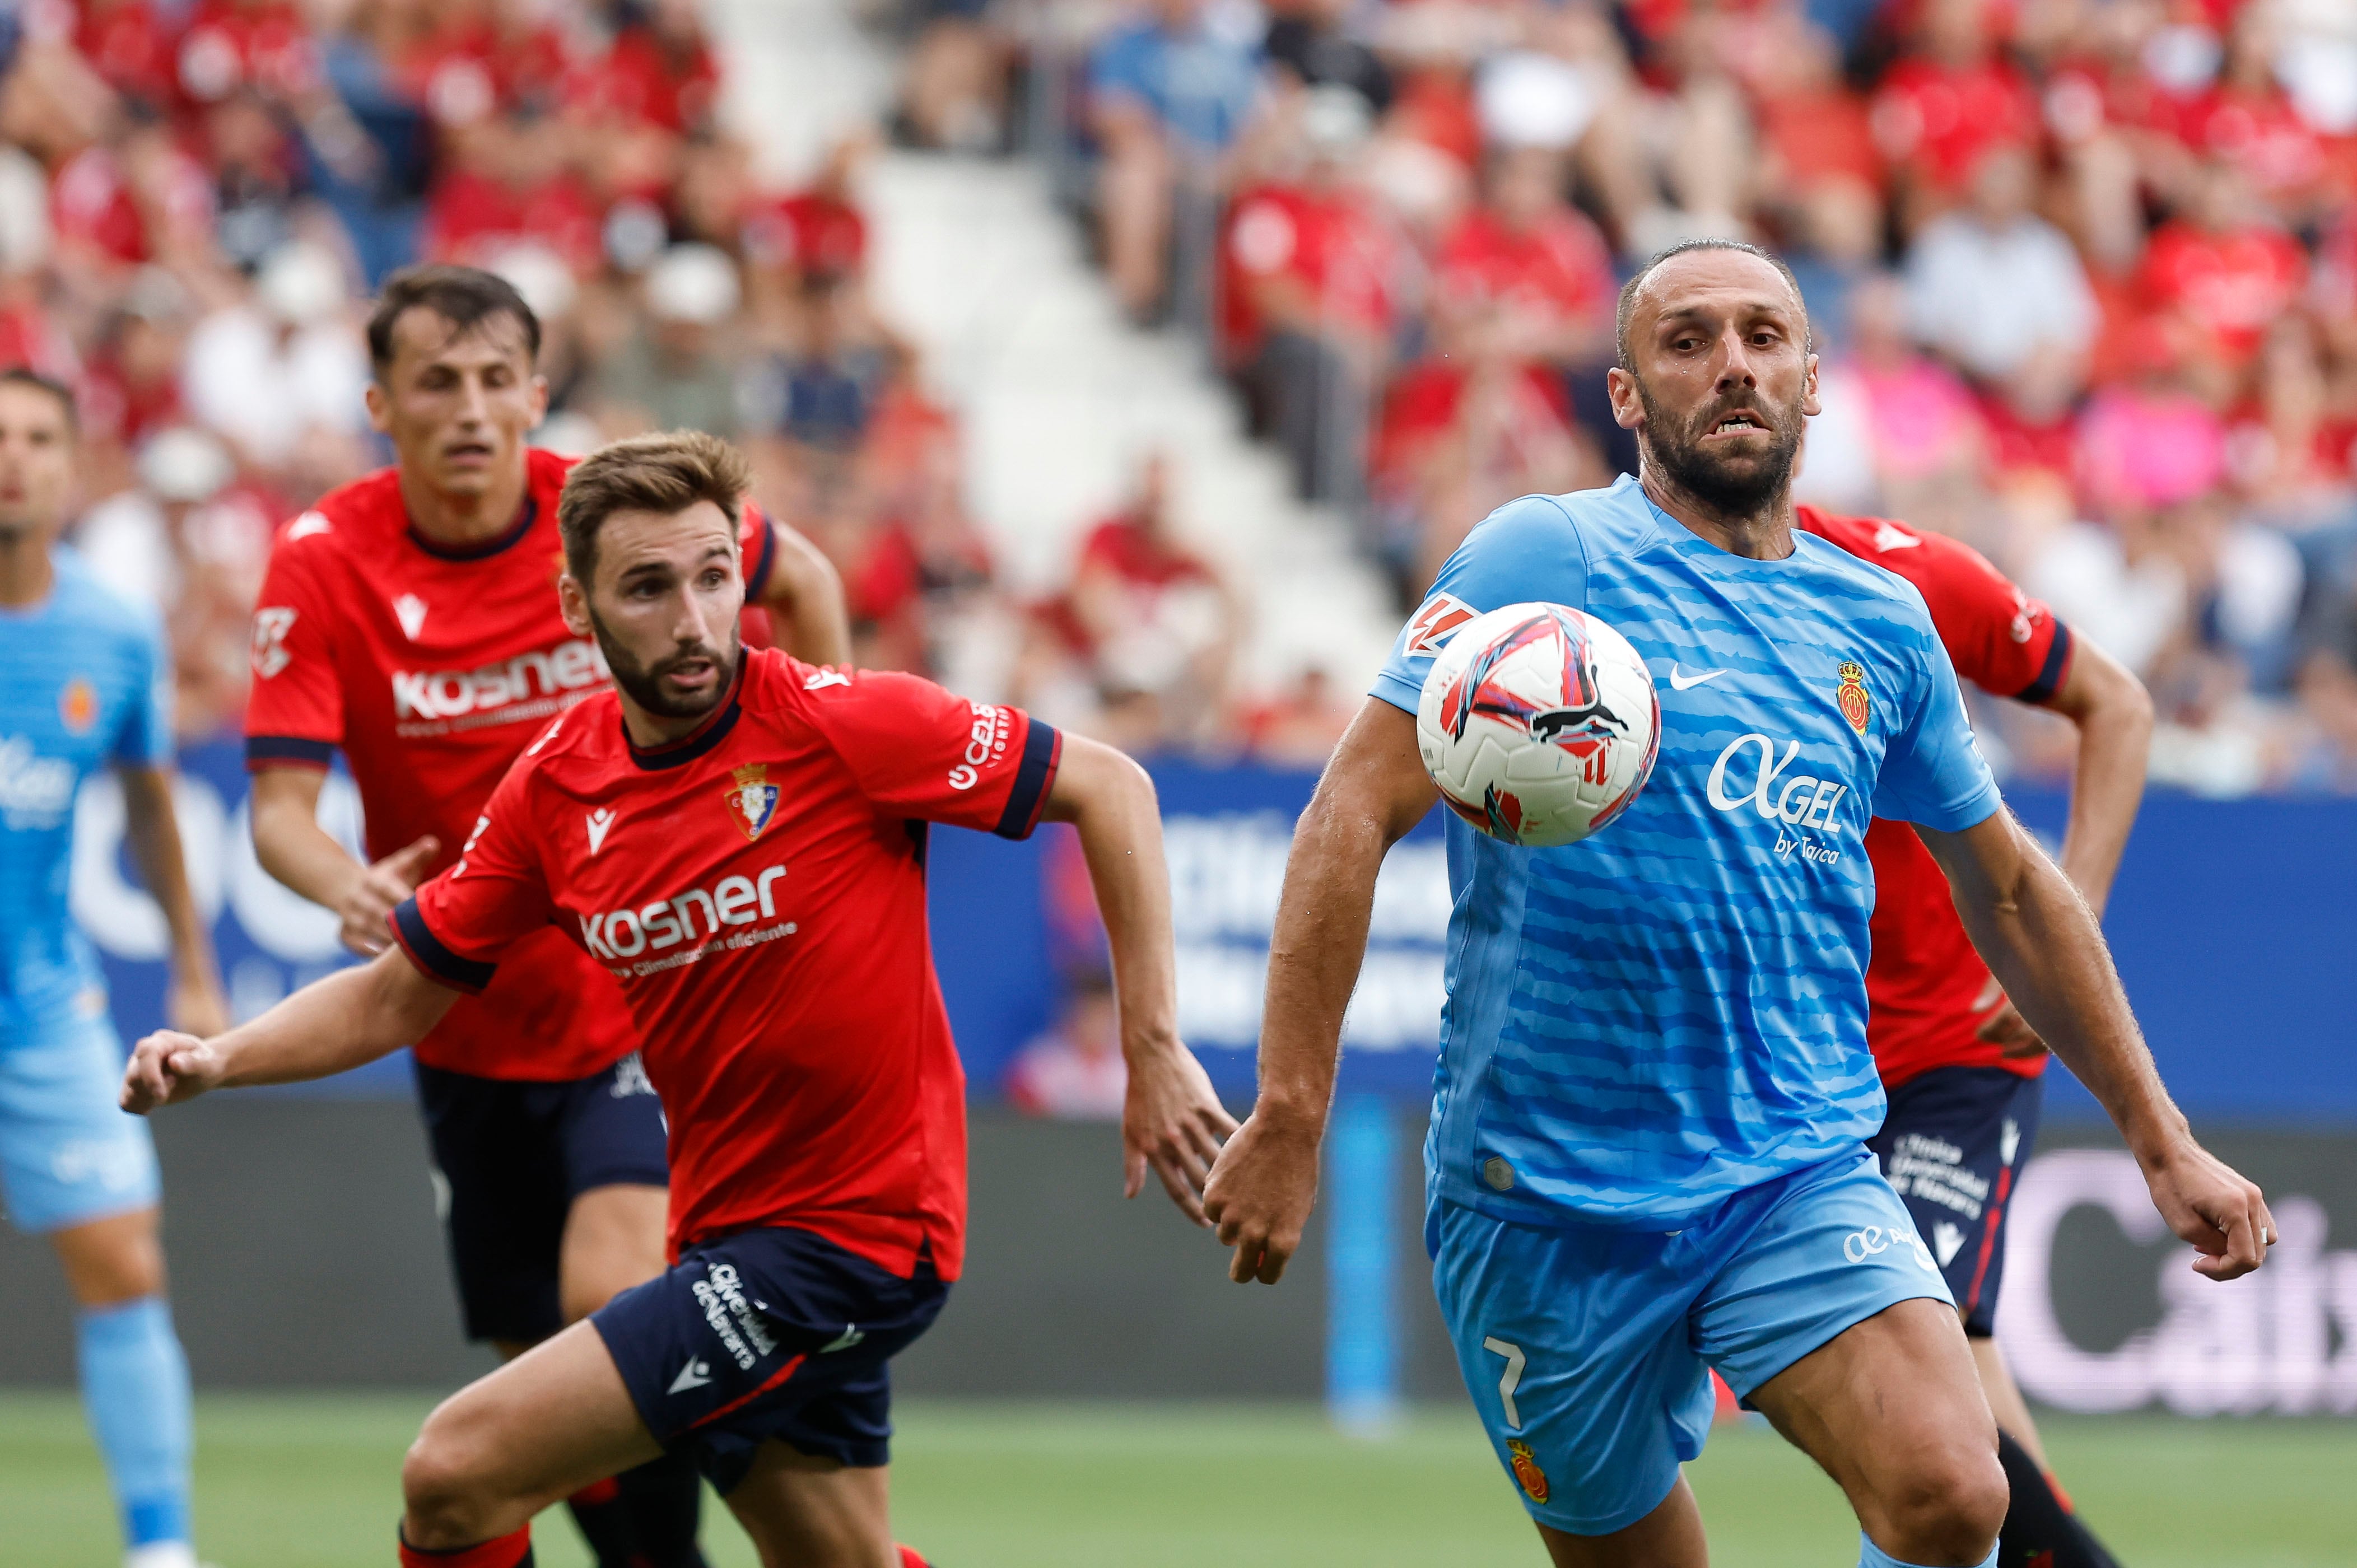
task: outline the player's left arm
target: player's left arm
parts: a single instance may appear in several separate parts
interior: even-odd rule
[[[2041,703],[2064,716],[2077,728],[2079,740],[2068,822],[2060,857],[2061,868],[2100,919],[2142,799],[2147,776],[2154,714],[2150,697],[2136,675],[2098,646],[2072,635],[2067,670],[2059,688]],[[2048,1048],[2012,1002],[2002,998],[1975,1032],[2016,1058],[2038,1057]]]
[[[789,524],[754,510],[754,517],[769,532],[765,546],[757,540],[754,548],[767,557],[748,556],[745,566],[759,605],[787,620],[782,644],[792,656],[807,664],[834,666],[850,663],[852,653],[847,605],[842,581],[834,566],[812,541]]]
[[[2153,702],[2136,675],[2099,647],[2074,635],[2069,668],[2061,687],[2046,704],[2074,725],[2080,736],[2069,820],[2060,858],[2061,868],[2100,919],[2145,790],[2154,719]]]
[[[172,796],[170,771],[163,767],[120,765],[118,768],[126,814],[126,837],[145,885],[162,910],[169,934],[170,978],[167,1002],[167,1017],[175,1027],[198,1035],[214,1035],[228,1026],[229,1017],[210,935],[196,909],[190,891]]]
[[[2175,1233],[2196,1248],[2195,1270],[2218,1280],[2235,1278],[2259,1266],[2276,1232],[2259,1188],[2203,1149],[2166,1090],[2133,1016],[2093,913],[2078,891],[2007,810],[2000,808],[1975,825],[1952,832],[1919,825],[1917,831],[1949,877],[1958,910],[1975,944],[2024,1017],[2106,1109],[2144,1173],[2155,1205]]]
[[[1156,789],[1143,767],[1111,746],[1066,732],[1042,812],[1044,819],[1071,823],[1078,832],[1109,943],[1128,1084],[1123,1122],[1125,1197],[1136,1196],[1150,1165],[1179,1208],[1198,1225],[1207,1226],[1200,1196],[1211,1168],[1236,1123],[1221,1104],[1203,1069],[1179,1038],[1177,1022],[1175,950],[1168,878]]]

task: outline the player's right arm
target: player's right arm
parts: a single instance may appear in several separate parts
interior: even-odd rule
[[[168,1029],[151,1034],[137,1043],[126,1069],[119,1101],[124,1111],[143,1114],[216,1089],[307,1081],[334,1075],[376,1059],[421,1036],[437,1024],[459,993],[428,977],[403,952],[388,950],[369,964],[339,971],[293,993],[256,1018],[208,1040]]]
[[[1231,1278],[1275,1284],[1299,1244],[1317,1193],[1318,1156],[1337,1076],[1343,1018],[1364,956],[1377,878],[1383,857],[1436,804],[1440,795],[1418,756],[1415,707],[1432,660],[1458,628],[1482,612],[1532,599],[1586,608],[1586,544],[1558,501],[1526,496],[1499,508],[1469,532],[1402,631],[1369,699],[1337,746],[1295,832],[1272,935],[1259,1055],[1259,1091],[1253,1112],[1228,1141],[1206,1185],[1204,1208],[1223,1243],[1234,1247]]]
[[[266,768],[253,774],[251,788],[252,828],[258,862],[278,882],[339,916],[341,940],[349,950],[366,957],[381,953],[390,943],[386,922],[393,909],[411,895],[441,847],[438,839],[427,834],[371,865],[358,860],[318,824],[317,812],[325,774],[314,767]]]
[[[347,612],[327,574],[332,525],[317,513],[307,513],[274,543],[253,618],[251,686],[245,726],[253,834],[258,862],[276,881],[339,915],[344,945],[365,957],[387,947],[386,917],[409,894],[440,848],[432,838],[422,838],[371,866],[357,860],[317,823],[317,807],[325,773],[344,736],[344,680],[336,657],[338,628]]]
[[[1206,1186],[1204,1206],[1222,1243],[1235,1248],[1231,1278],[1275,1284],[1300,1243],[1316,1195],[1319,1148],[1334,1090],[1343,1018],[1364,957],[1378,874],[1384,856],[1435,805],[1439,794],[1418,757],[1415,715],[1381,698],[1370,698],[1339,744],[1295,832],[1272,939],[1259,1057],[1259,1091],[1253,1112],[1223,1148]]]

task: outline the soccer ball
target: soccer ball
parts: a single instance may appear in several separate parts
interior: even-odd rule
[[[1652,676],[1637,652],[1615,628],[1578,610],[1549,603],[1521,603],[1491,611],[1463,624],[1434,661],[1423,686],[1417,714],[1418,748],[1447,804],[1478,830],[1508,843],[1541,848],[1573,843],[1605,827],[1633,801],[1653,769],[1661,722]]]

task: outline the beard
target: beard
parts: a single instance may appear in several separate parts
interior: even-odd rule
[[[731,693],[742,651],[741,641],[733,621],[725,651],[704,643],[676,648],[668,657],[651,663],[640,663],[611,634],[593,608],[588,613],[592,628],[616,686],[644,712],[666,719],[694,719],[714,711]],[[680,666],[693,660],[710,660],[723,674],[709,693],[683,700],[666,693],[662,679]]]
[[[1670,481],[1723,517],[1749,516],[1781,496],[1790,486],[1805,427],[1797,407],[1780,411],[1755,398],[1716,399],[1682,422],[1673,418],[1658,405],[1642,377],[1633,377],[1646,417],[1640,443],[1648,457]],[[1718,454],[1705,446],[1703,437],[1721,420],[1738,411],[1747,412],[1766,426],[1772,442],[1765,454]]]

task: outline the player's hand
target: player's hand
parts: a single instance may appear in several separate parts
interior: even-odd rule
[[[2260,1188],[2194,1142],[2189,1133],[2144,1168],[2153,1203],[2175,1234],[2196,1248],[2193,1270],[2215,1280],[2233,1280],[2258,1268],[2279,1236]]]
[[[2010,1001],[2000,993],[1996,1006],[1975,1029],[1976,1038],[1997,1045],[2005,1057],[2018,1059],[2033,1058],[2048,1054],[2049,1047],[2022,1016]]]
[[[145,1115],[156,1108],[189,1100],[217,1085],[225,1068],[219,1052],[205,1040],[176,1030],[163,1030],[148,1035],[138,1042],[128,1063],[118,1100],[122,1110]]]
[[[166,999],[166,1016],[174,1030],[202,1038],[224,1033],[231,1025],[228,1006],[217,983],[209,976],[173,979]]]
[[[1134,1198],[1142,1189],[1149,1165],[1159,1178],[1171,1199],[1194,1224],[1208,1227],[1200,1193],[1223,1143],[1238,1125],[1220,1101],[1203,1068],[1184,1045],[1174,1040],[1164,1046],[1130,1053],[1124,1112],[1125,1197]]]
[[[440,850],[439,841],[429,833],[368,866],[335,908],[341,920],[340,938],[346,947],[362,957],[373,957],[392,944],[385,923],[392,911],[413,893],[420,877]]]
[[[1216,1226],[1220,1242],[1236,1249],[1229,1272],[1234,1282],[1275,1283],[1300,1244],[1315,1198],[1318,1177],[1318,1135],[1314,1129],[1257,1111],[1228,1139],[1204,1188],[1204,1212]]]

